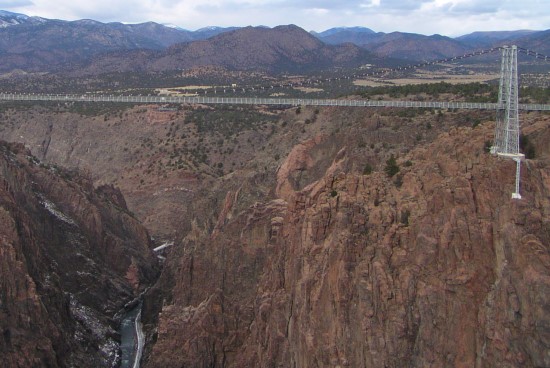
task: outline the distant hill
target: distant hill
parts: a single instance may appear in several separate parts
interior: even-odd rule
[[[451,38],[439,35],[426,36],[417,34],[397,32],[385,34],[378,34],[370,39],[361,46],[380,57],[389,57],[410,60],[431,60],[460,54],[470,49],[469,47]]]
[[[193,32],[192,33],[193,40],[203,40],[217,35],[235,30],[242,28],[240,27],[223,27],[211,26],[209,27],[205,27],[197,30]]]
[[[0,50],[20,52],[40,49],[44,50],[65,49],[87,49],[92,52],[110,50],[122,48],[147,48],[160,49],[179,42],[189,41],[195,39],[192,32],[165,26],[152,22],[137,24],[103,23],[87,19],[71,21],[56,20],[34,17],[2,11],[0,15],[0,37]]]
[[[311,32],[325,43],[336,45],[349,42],[365,48],[380,57],[390,57],[411,60],[422,60],[453,56],[471,50],[504,45],[505,44],[517,44],[518,46],[536,49],[540,52],[549,52],[550,42],[548,38],[548,31],[519,30],[515,31],[475,32],[455,38],[451,38],[439,35],[428,36],[411,33],[395,32],[389,33],[375,32],[368,28],[360,27],[350,27],[348,28],[335,28],[319,33]]]
[[[542,52],[550,53],[549,31],[538,31],[475,32],[455,39],[438,35],[427,36],[418,34],[397,32],[385,33],[362,27],[346,27],[332,28],[322,32],[307,32],[297,26],[261,27],[207,27],[194,31],[186,30],[173,25],[163,25],[152,22],[138,24],[104,23],[86,19],[75,21],[53,20],[4,11],[0,11],[0,73],[55,72],[85,68],[87,73],[100,73],[106,71],[152,70],[157,71],[207,65],[220,66],[234,70],[295,71],[344,66],[354,66],[368,63],[376,58],[402,59],[410,61],[435,59],[452,56],[477,49],[513,43]]]
[[[459,41],[448,37],[437,35],[427,36],[418,34],[398,32],[387,33],[379,32],[378,33],[368,28],[358,27],[351,27],[349,28],[335,28],[319,33],[313,33],[316,37],[329,44],[336,45],[350,42],[361,47],[380,57],[388,57],[409,60],[421,60],[434,59],[456,55],[462,53],[471,48],[467,45]]]
[[[0,10],[0,29],[23,24],[39,24],[43,23],[48,20],[43,18],[37,17],[30,17],[26,15],[17,13],[7,12],[9,11]]]
[[[139,49],[149,49],[158,50],[163,49],[175,43],[190,41],[194,38],[188,31],[182,31],[151,22],[139,24],[102,23],[91,20],[65,21],[28,17],[3,11],[0,15],[0,21],[3,26],[0,30],[0,72],[4,72],[19,69],[30,71],[51,71],[62,66],[81,62],[95,55],[113,51]]]
[[[550,30],[540,31],[523,30],[519,31],[489,32],[477,32],[457,38],[457,39],[473,48],[479,48],[492,47],[506,45],[516,45],[520,47],[532,50],[546,55],[550,55]]]
[[[364,27],[341,27],[337,28],[332,28],[320,33],[314,32],[310,32],[315,36],[324,42],[330,44],[340,44],[344,43],[349,42],[359,45],[365,43],[365,40],[371,37],[377,33],[372,30]]]
[[[516,41],[517,45],[526,48],[542,53],[546,55],[550,55],[550,28],[549,30],[533,33],[517,39]]]
[[[470,46],[477,47],[489,47],[502,42],[508,42],[514,40],[537,33],[537,31],[529,30],[520,30],[516,31],[507,31],[485,32],[475,32],[455,38],[457,40],[466,44]]]
[[[0,10],[0,72],[8,72],[13,70],[36,71],[54,71],[69,65],[79,64],[93,57],[104,53],[126,51],[139,49],[154,50],[162,50],[172,45],[179,43],[205,39],[237,28],[208,27],[195,31],[189,31],[173,26],[167,26],[152,22],[138,24],[104,23],[86,19],[75,21],[55,20],[29,16]]]
[[[357,46],[349,44],[335,46],[325,44],[304,30],[293,25],[270,28],[261,27],[248,27],[220,34],[206,40],[174,45],[162,52],[142,51],[104,55],[95,59],[85,67],[84,73],[93,74],[104,72],[143,70],[152,71],[171,70],[201,66],[219,66],[232,70],[256,70],[273,72],[309,70],[341,66],[357,66],[371,62],[376,59],[373,55]]]

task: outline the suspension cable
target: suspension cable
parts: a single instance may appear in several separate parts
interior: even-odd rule
[[[535,57],[537,59],[548,61],[550,61],[550,56],[547,56],[539,53],[535,51],[520,47],[518,47],[518,51],[524,54]]]
[[[196,95],[219,94],[224,94],[228,92],[240,93],[270,90],[278,88],[286,88],[303,87],[319,85],[325,83],[342,80],[346,80],[369,77],[375,77],[389,74],[389,73],[421,68],[432,65],[447,63],[493,53],[504,49],[500,46],[480,50],[455,56],[429,61],[392,68],[385,68],[381,70],[365,73],[358,73],[346,76],[320,79],[311,79],[293,83],[284,83],[238,87],[212,88],[194,91]],[[518,47],[518,51],[541,60],[550,61],[550,57],[528,49]]]

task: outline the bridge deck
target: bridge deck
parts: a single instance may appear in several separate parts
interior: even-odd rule
[[[354,107],[388,107],[411,108],[437,108],[466,109],[483,109],[494,110],[498,108],[497,103],[442,102],[426,101],[390,101],[343,99],[311,99],[289,98],[265,98],[243,97],[202,97],[198,96],[190,97],[164,96],[124,96],[81,94],[20,94],[0,93],[0,100],[9,101],[47,101],[70,102],[104,102],[127,103],[148,103],[161,104],[165,103],[186,104],[220,104],[243,105],[275,105],[298,106],[331,106]],[[544,104],[520,104],[518,109],[532,111],[550,111],[550,105]]]

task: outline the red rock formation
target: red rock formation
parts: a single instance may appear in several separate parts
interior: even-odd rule
[[[115,315],[154,279],[156,272],[155,260],[149,247],[149,238],[145,229],[129,213],[119,192],[111,187],[95,191],[91,182],[75,173],[60,169],[43,167],[22,145],[0,143],[0,353],[3,367],[47,367],[70,366],[88,367],[109,366],[116,364],[118,351]]]
[[[514,163],[483,152],[483,139],[490,135],[490,125],[476,128],[458,128],[442,134],[435,142],[418,148],[398,161],[412,160],[410,168],[402,164],[398,178],[388,178],[382,171],[363,176],[345,170],[345,151],[341,151],[323,177],[299,190],[286,183],[298,161],[307,163],[307,146],[299,146],[301,161],[291,154],[279,172],[278,194],[283,198],[259,203],[230,219],[219,219],[215,236],[194,237],[171,251],[161,283],[168,291],[159,320],[156,342],[148,358],[147,367],[213,366],[218,367],[398,367],[549,366],[550,332],[550,163],[547,148],[539,147],[542,157],[524,162],[522,174],[522,201],[512,201]],[[550,134],[548,120],[526,127],[529,134],[539,137]],[[233,198],[229,195],[221,215],[230,213]]]

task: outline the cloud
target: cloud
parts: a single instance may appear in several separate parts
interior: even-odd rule
[[[5,0],[0,3],[0,7],[2,7],[2,9],[7,9],[33,5],[33,2],[29,0]]]
[[[432,0],[380,0],[380,4],[379,9],[383,12],[388,10],[401,12],[401,13],[419,9],[426,3],[432,2]]]

